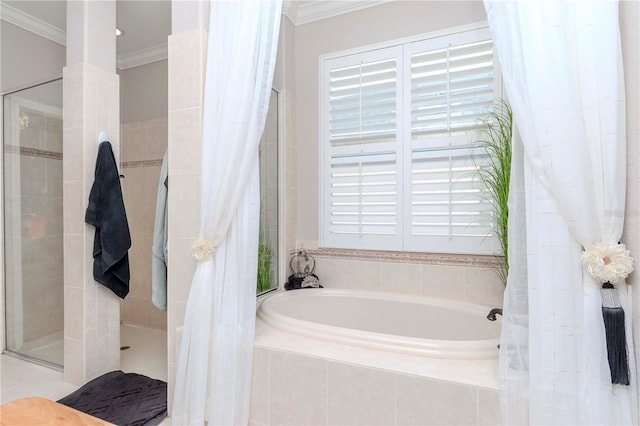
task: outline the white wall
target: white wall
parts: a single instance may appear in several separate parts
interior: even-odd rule
[[[120,71],[121,96],[120,101],[121,123],[128,123],[168,117],[168,60],[163,60]]]
[[[295,94],[295,33],[296,29],[293,23],[283,14],[281,20],[276,66],[274,71],[273,88],[279,92],[286,90]]]
[[[482,1],[395,1],[386,4],[295,27],[295,54],[296,122],[298,194],[297,217],[297,239],[307,242],[305,246],[315,246],[318,239],[319,205],[318,195],[319,153],[318,127],[319,113],[319,56],[325,54],[430,32],[450,27],[485,21],[486,17]]]
[[[2,21],[0,25],[0,47],[1,65],[0,92],[4,93],[33,84],[40,83],[56,78],[62,77],[62,70],[66,63],[66,50],[63,46],[6,22]]]

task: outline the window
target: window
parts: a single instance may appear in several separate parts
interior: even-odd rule
[[[478,117],[492,104],[498,79],[494,71],[492,42],[487,28],[459,32],[347,55],[324,56],[321,60],[321,168],[322,184],[321,245],[326,247],[465,253],[494,253],[497,247],[492,235],[491,206],[474,171],[484,163],[481,154],[472,152]]]

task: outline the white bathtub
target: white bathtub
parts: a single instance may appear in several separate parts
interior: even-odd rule
[[[376,349],[436,358],[459,359],[497,359],[501,320],[490,321],[485,318],[490,309],[483,306],[438,299],[423,298],[415,296],[348,290],[326,289],[304,289],[276,293],[263,300],[258,310],[258,317],[268,325],[288,332],[324,340]]]

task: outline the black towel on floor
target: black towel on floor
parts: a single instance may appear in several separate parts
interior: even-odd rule
[[[167,383],[135,373],[125,373],[121,371],[114,371],[105,374],[87,383],[77,390],[58,401],[62,404],[120,426],[158,425],[166,417],[167,409]]]
[[[95,171],[95,179],[90,193],[88,206],[86,211],[85,222],[96,227],[93,252],[94,261],[93,272],[94,279],[108,288],[121,298],[125,297],[129,291],[130,274],[128,256],[128,250],[131,246],[131,239],[122,194],[117,166],[110,142],[102,142],[99,147]]]

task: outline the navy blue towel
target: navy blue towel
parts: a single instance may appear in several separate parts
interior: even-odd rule
[[[131,246],[131,240],[115,157],[109,142],[102,142],[99,147],[95,171],[95,179],[89,197],[89,203],[86,211],[85,222],[96,227],[93,252],[94,261],[93,272],[94,279],[108,288],[121,298],[125,297],[129,291],[130,274],[128,256],[128,250]]]

